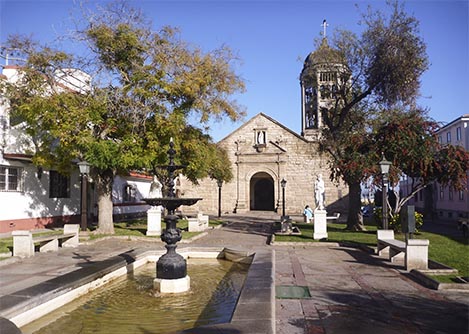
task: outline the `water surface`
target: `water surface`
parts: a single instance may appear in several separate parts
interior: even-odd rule
[[[188,259],[188,274],[191,278],[191,290],[181,294],[172,294],[160,295],[153,290],[153,281],[156,275],[156,268],[154,263],[143,266],[134,272],[116,280],[100,288],[21,328],[24,334],[85,334],[89,333],[98,334],[139,333],[145,334],[158,333],[169,333],[202,325],[229,322],[233,312],[249,266],[224,260],[210,259]]]

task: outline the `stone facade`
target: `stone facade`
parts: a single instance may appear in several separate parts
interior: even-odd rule
[[[301,214],[306,205],[314,206],[314,181],[319,173],[324,175],[326,190],[326,207],[328,212],[345,212],[348,202],[348,188],[343,184],[338,186],[332,183],[328,178],[329,173],[326,156],[319,154],[316,142],[307,140],[265,114],[260,113],[223,139],[219,143],[227,152],[231,162],[234,176],[232,181],[222,186],[221,199],[221,205],[222,213],[241,213],[254,210],[282,212],[282,196],[281,179],[286,180],[285,195],[285,214]],[[218,212],[218,188],[216,180],[204,179],[196,186],[191,184],[187,181],[182,182],[182,188],[183,197],[201,197],[204,199],[192,207],[183,208],[183,212],[198,211],[214,214]]]
[[[227,151],[231,162],[234,177],[232,181],[222,186],[221,199],[221,208],[223,213],[241,213],[252,210],[275,211],[279,214],[283,214],[283,192],[281,181],[286,180],[285,195],[285,215],[302,214],[306,204],[314,208],[314,184],[318,174],[322,174],[325,182],[325,202],[327,213],[346,212],[348,205],[348,188],[345,184],[335,185],[329,179],[328,156],[319,154],[318,148],[321,132],[325,125],[323,118],[335,101],[334,95],[341,86],[348,85],[350,75],[343,56],[339,51],[330,48],[324,35],[321,45],[307,56],[300,76],[301,98],[301,120],[302,130],[300,135],[287,128],[267,115],[262,113],[257,115],[220,141],[219,145]],[[202,201],[190,208],[183,208],[183,211],[201,211],[214,214],[218,212],[218,188],[215,180],[205,179],[198,186],[183,185],[183,197],[203,197]]]

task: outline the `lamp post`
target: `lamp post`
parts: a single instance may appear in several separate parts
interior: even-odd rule
[[[285,189],[287,181],[284,179],[282,179],[280,183],[281,184],[282,192],[282,217],[285,217]]]
[[[390,161],[387,161],[383,152],[382,156],[382,160],[379,163],[380,168],[382,176],[382,228],[386,230],[388,229],[388,211],[387,202],[388,180],[388,176],[389,170],[392,164]]]
[[[219,179],[217,180],[218,192],[218,217],[221,217],[221,190],[223,182],[223,180]]]
[[[76,164],[78,165],[80,171],[81,177],[81,222],[80,224],[82,232],[87,230],[87,190],[88,176],[90,172],[90,169],[91,165],[85,161],[82,161]]]

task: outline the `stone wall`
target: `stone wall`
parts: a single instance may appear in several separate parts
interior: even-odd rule
[[[345,212],[348,202],[348,188],[343,185],[338,187],[329,180],[329,173],[326,156],[318,154],[317,143],[308,141],[264,114],[259,114],[253,118],[218,143],[227,151],[231,162],[234,177],[232,181],[222,186],[222,213],[245,212],[251,209],[254,199],[253,187],[250,182],[255,174],[260,175],[273,181],[275,206],[280,214],[282,207],[282,190],[280,184],[281,179],[286,179],[285,198],[286,214],[301,214],[306,205],[314,206],[314,181],[319,173],[323,174],[326,188],[326,205],[329,212]],[[192,207],[182,209],[187,212],[202,211],[209,214],[216,214],[218,210],[218,189],[216,180],[205,179],[200,181],[200,185],[193,185],[188,181],[183,182],[184,197],[203,197],[202,201]],[[265,145],[256,143],[258,131],[263,131],[265,135]]]

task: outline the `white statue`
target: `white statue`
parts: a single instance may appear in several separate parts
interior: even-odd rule
[[[177,177],[174,180],[174,184],[175,184],[174,188],[175,192],[175,197],[178,198],[182,197],[183,193],[182,186],[182,175],[180,172]]]
[[[161,198],[162,196],[162,185],[157,178],[155,174],[153,177],[153,180],[150,186],[150,189],[148,197],[151,198]]]
[[[317,179],[315,183],[315,197],[316,209],[319,210],[323,210],[325,209],[324,205],[325,191],[325,187],[324,182],[322,178],[322,174],[318,174]]]
[[[263,131],[259,131],[258,133],[257,140],[257,144],[261,145],[265,144],[265,132]]]

